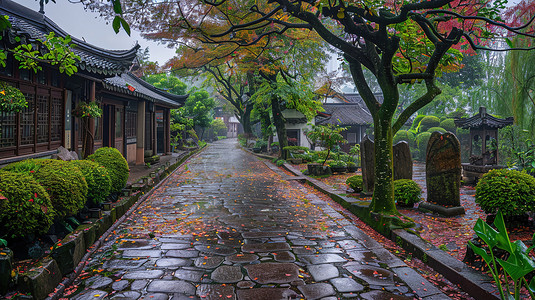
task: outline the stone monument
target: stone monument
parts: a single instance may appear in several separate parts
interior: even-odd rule
[[[425,209],[433,211],[446,216],[453,216],[466,213],[464,209],[460,204],[461,159],[460,152],[460,143],[454,134],[450,132],[442,134],[439,132],[433,132],[428,142],[426,154],[426,171],[427,201],[419,205],[419,209]]]
[[[375,163],[374,142],[369,139],[367,135],[362,139],[360,144],[361,154],[362,180],[363,178],[363,193],[369,194],[373,193],[374,185],[374,169]]]
[[[393,146],[393,180],[404,179],[412,179],[413,173],[413,163],[412,159],[409,144],[405,141],[401,141]]]

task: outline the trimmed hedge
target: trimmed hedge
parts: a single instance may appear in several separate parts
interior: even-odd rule
[[[356,192],[361,192],[363,189],[363,180],[361,175],[355,175],[348,178],[347,177],[346,184]]]
[[[409,145],[410,146],[414,145],[415,139],[415,137],[413,133],[409,131],[404,130],[400,130],[394,135],[393,140],[393,145],[394,145],[401,141],[406,141]]]
[[[441,121],[439,126],[447,131],[454,133],[456,132],[457,127],[455,126],[454,119],[450,118],[444,119],[446,120]]]
[[[445,133],[446,131],[446,129],[439,127],[433,127],[429,129],[428,128],[427,132],[434,133],[432,132],[439,131],[441,133]]]
[[[420,133],[428,131],[430,128],[434,127],[438,127],[440,124],[440,120],[438,117],[434,116],[425,116],[420,122],[419,127],[419,131]]]
[[[126,185],[129,175],[129,168],[125,158],[122,155],[117,149],[108,147],[103,147],[105,148],[100,148],[93,154],[87,157],[87,160],[93,161],[98,163],[103,166],[107,169],[110,176],[111,183],[111,187],[110,192],[120,192]]]
[[[426,117],[426,115],[420,114],[422,115],[417,115],[413,121],[412,125],[411,126],[410,130],[416,131],[422,119]]]
[[[57,215],[58,219],[74,215],[83,207],[86,201],[87,189],[87,182],[79,169],[75,166],[66,161],[47,159],[30,159],[8,165],[3,170],[25,174],[29,174],[46,189],[49,195]]]
[[[504,216],[509,216],[522,215],[526,213],[535,211],[535,178],[524,172],[513,170],[499,169],[488,171],[479,181],[476,187],[475,200],[486,213],[493,214],[500,210]]]
[[[411,207],[422,199],[420,197],[422,192],[420,187],[417,183],[412,180],[408,179],[400,179],[394,181],[394,199],[397,205],[407,207]]]
[[[104,202],[110,193],[111,186],[111,182],[109,174],[106,168],[102,166],[95,162],[87,160],[74,160],[69,162],[79,168],[83,175],[86,180],[88,186],[87,201],[95,205]]]
[[[47,232],[53,223],[53,220],[56,214],[48,194],[45,190],[32,176],[16,172],[0,171],[0,236],[4,235],[8,238],[12,238],[27,237],[33,235],[39,235]]]

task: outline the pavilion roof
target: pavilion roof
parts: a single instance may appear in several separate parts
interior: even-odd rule
[[[360,104],[354,103],[327,103],[322,105],[325,111],[324,113],[329,116],[323,120],[318,119],[316,123],[320,124],[349,125],[362,125],[369,124],[373,123],[373,119],[370,113],[366,110],[362,108]]]
[[[475,129],[485,127],[489,127],[499,129],[513,124],[515,118],[509,117],[505,119],[497,118],[487,113],[485,107],[480,107],[478,114],[473,116],[469,118],[464,118],[456,119],[454,122],[456,126],[464,129],[469,128],[473,128]]]

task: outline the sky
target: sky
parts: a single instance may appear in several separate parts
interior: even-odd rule
[[[45,6],[45,15],[70,35],[77,38],[82,39],[91,44],[105,49],[116,50],[131,49],[137,41],[140,45],[142,49],[149,47],[150,61],[156,61],[161,65],[174,56],[175,50],[168,48],[164,45],[143,39],[138,32],[133,31],[129,37],[122,29],[117,35],[113,30],[110,22],[101,17],[96,13],[85,11],[81,3],[71,3],[67,0],[56,0],[57,4],[50,1]],[[39,1],[33,0],[13,0],[16,2],[36,11],[39,11]]]

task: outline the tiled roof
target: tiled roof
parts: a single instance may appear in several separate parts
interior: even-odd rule
[[[488,127],[495,128],[499,129],[513,124],[514,120],[513,116],[505,119],[496,118],[491,115],[486,113],[486,107],[480,107],[478,114],[469,118],[463,118],[454,120],[455,126],[466,129],[467,128],[477,128],[486,126]]]
[[[73,52],[80,57],[81,61],[76,64],[80,69],[92,73],[108,75],[112,75],[119,74],[127,70],[132,64],[136,56],[139,45],[136,44],[132,49],[126,50],[107,50],[89,44],[81,40],[72,37],[72,42],[75,46]],[[38,39],[42,39],[51,32],[55,32],[56,36],[64,37],[68,35],[65,31],[43,14],[34,11],[9,0],[0,0],[0,15],[7,15],[12,25],[9,35],[10,42],[14,43],[14,36],[22,36],[26,38],[28,43]]]
[[[349,125],[362,125],[369,124],[373,123],[373,119],[370,113],[359,105],[355,103],[346,103],[334,104],[329,103],[322,105],[326,113],[330,115],[328,118],[321,120],[318,117],[317,124],[326,124]]]
[[[123,73],[123,74],[103,80],[104,89],[130,95],[150,101],[154,102],[157,104],[172,108],[177,108],[183,105],[189,95],[175,95],[159,89],[137,77],[131,73]]]

